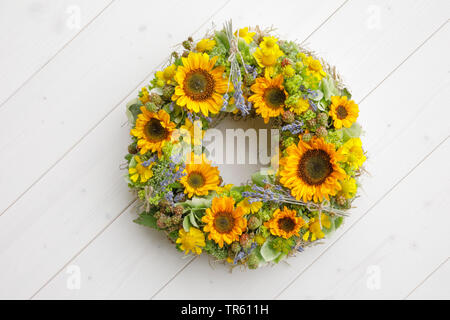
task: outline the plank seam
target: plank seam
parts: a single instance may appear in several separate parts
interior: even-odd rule
[[[427,276],[409,293],[403,300],[404,300],[408,299],[411,294],[412,294],[419,288],[436,272],[445,264],[450,260],[450,257],[448,257],[440,264],[439,264],[437,268],[436,268]]]
[[[423,158],[404,176],[396,183],[386,192],[368,209],[346,230],[335,240],[327,247],[307,266],[283,289],[273,298],[276,299],[303,275],[306,271],[310,269],[314,263],[315,263],[332,247],[351,230],[365,217],[369,214],[372,209],[378,205],[386,196],[400,185],[402,181],[403,181],[433,153],[442,145],[447,141],[450,136],[448,136],[435,147]]]
[[[100,15],[110,7],[115,0],[113,0],[108,4],[96,15],[67,42],[59,49],[57,50],[55,54],[50,57],[47,61],[34,72],[16,89],[0,104],[0,109],[11,99],[28,83],[53,60],[75,39],[85,30],[91,25],[93,21],[97,19]]]

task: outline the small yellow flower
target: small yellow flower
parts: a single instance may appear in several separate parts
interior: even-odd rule
[[[362,166],[362,164],[366,161],[366,157],[362,148],[362,143],[360,138],[351,138],[341,148],[344,158],[343,162],[348,163],[351,168],[355,170]]]
[[[147,166],[142,166],[142,162],[140,157],[136,155],[134,158],[136,162],[136,166],[129,168],[130,181],[137,182],[139,178],[140,183],[144,183],[148,181],[153,175],[153,173],[151,169],[154,164],[154,162]]]
[[[283,74],[285,78],[289,78],[293,76],[294,76],[295,72],[295,70],[291,65],[287,65],[287,66],[283,68]]]
[[[246,198],[237,204],[238,207],[242,207],[244,210],[244,214],[246,214],[246,215],[250,213],[254,214],[258,212],[261,208],[263,204],[261,201],[258,201],[250,203],[248,198]]]
[[[299,53],[300,57],[302,58],[303,64],[307,67],[306,72],[307,75],[312,75],[314,76],[320,80],[327,75],[326,74],[324,70],[320,61],[315,59],[311,56],[308,56],[303,53]]]
[[[228,194],[233,186],[233,184],[228,184],[222,187],[217,187],[217,191],[216,189],[217,194],[221,196],[225,194]]]
[[[199,41],[196,46],[196,50],[199,52],[201,52],[210,51],[216,44],[216,42],[217,41],[206,38]]]
[[[191,227],[187,233],[184,229],[179,229],[179,237],[176,241],[177,244],[180,244],[180,249],[186,252],[184,253],[188,255],[189,251],[190,251],[198,255],[200,255],[202,251],[202,248],[206,245],[204,233],[198,229]]]
[[[265,243],[266,239],[266,238],[261,235],[256,235],[254,239],[257,244],[259,245],[263,245]]]
[[[244,27],[246,28],[238,29],[234,34],[234,35],[241,38],[245,40],[246,43],[251,43],[253,40],[253,36],[257,33],[253,32],[249,32],[249,28],[248,27]]]
[[[309,109],[310,105],[307,99],[299,98],[296,103],[295,105],[290,106],[290,110],[298,115],[302,114],[303,113]]]
[[[185,143],[190,144],[197,146],[202,144],[202,140],[204,136],[205,132],[202,128],[202,123],[200,120],[196,120],[192,123],[187,117],[185,120],[185,124],[180,127],[179,132]]]
[[[148,101],[149,103],[149,93],[147,88],[143,87],[141,90],[139,97],[139,99],[142,103],[143,104],[147,103]]]
[[[156,72],[156,75],[157,79],[163,81],[163,82],[168,84],[172,83],[174,77],[176,73],[177,67],[177,66],[173,64],[163,69],[165,70]]]
[[[354,197],[356,193],[357,189],[357,185],[356,182],[354,178],[350,178],[340,181],[341,186],[342,188],[339,194],[342,194],[345,198],[349,199]]]
[[[331,102],[329,114],[334,121],[334,126],[339,129],[343,127],[350,128],[357,118],[359,113],[359,108],[357,104],[352,100],[348,100],[347,96],[331,96]]]
[[[265,67],[268,75],[272,74],[274,70],[274,66],[276,65],[278,58],[284,55],[283,51],[281,51],[277,43],[276,44],[277,39],[273,37],[264,37],[264,39],[261,43],[259,48],[257,48],[253,55],[257,62],[260,67]]]
[[[311,218],[309,222],[304,226],[307,230],[305,234],[303,235],[303,239],[304,241],[308,241],[308,239],[312,242],[318,239],[322,239],[326,236],[322,230],[321,226],[327,228],[328,230],[331,226],[331,222],[328,216],[328,215],[322,213],[320,224],[318,219],[316,218]]]

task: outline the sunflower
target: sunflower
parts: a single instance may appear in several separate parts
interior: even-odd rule
[[[177,244],[180,244],[180,249],[184,251],[186,255],[190,251],[199,255],[202,251],[202,247],[206,246],[205,240],[204,233],[200,230],[190,226],[189,232],[187,232],[183,229],[179,229],[179,237],[176,241]]]
[[[242,207],[244,210],[244,214],[248,214],[250,213],[254,214],[258,212],[262,207],[262,205],[263,205],[261,201],[258,201],[250,202],[248,198],[244,198],[241,202],[239,202],[237,206],[240,207]]]
[[[344,156],[344,162],[348,163],[351,168],[355,170],[362,166],[362,164],[366,161],[366,157],[362,148],[362,143],[360,139],[361,138],[350,138],[342,147],[342,153]]]
[[[287,239],[293,236],[299,236],[299,232],[302,226],[305,225],[305,221],[301,217],[297,217],[295,211],[289,209],[285,206],[283,210],[277,209],[274,211],[272,219],[264,223],[264,226],[268,228],[272,235],[278,236]]]
[[[280,115],[283,111],[285,105],[285,101],[287,97],[287,93],[284,89],[283,82],[283,75],[279,75],[272,79],[268,76],[257,78],[255,84],[251,85],[251,90],[255,93],[247,99],[254,104],[257,114],[260,114],[263,118],[265,123],[268,123],[270,117],[276,117]]]
[[[311,218],[307,224],[303,227],[307,230],[303,236],[303,240],[306,241],[310,240],[311,242],[320,239],[324,238],[325,236],[324,232],[322,231],[322,227],[324,227],[328,229],[331,227],[331,222],[327,214],[322,213],[321,216],[320,223],[317,218]]]
[[[201,52],[210,51],[216,44],[216,42],[217,41],[206,38],[199,41],[196,46],[196,50],[199,52]]]
[[[313,199],[314,202],[322,201],[324,198],[329,200],[329,195],[335,195],[341,188],[339,181],[346,178],[346,173],[337,163],[343,159],[341,150],[335,151],[335,144],[327,143],[321,138],[313,138],[309,143],[305,143],[301,138],[298,145],[293,144],[286,149],[287,156],[281,159],[280,163],[282,167],[280,173],[280,181],[283,185],[291,190],[291,194],[299,201],[302,197],[305,202]]]
[[[135,167],[131,167],[129,168],[129,172],[130,180],[137,183],[138,179],[139,179],[141,183],[145,183],[147,181],[153,176],[153,172],[151,169],[155,162],[153,162],[148,165],[144,165],[142,162],[140,157],[136,155],[133,159],[137,162]]]
[[[351,127],[351,126],[356,120],[358,116],[359,110],[358,105],[352,100],[349,101],[346,96],[331,96],[332,105],[331,103],[330,108],[329,114],[333,119],[335,128],[339,129],[343,126],[347,128]]]
[[[249,28],[247,27],[239,29],[233,34],[237,37],[239,36],[241,38],[247,43],[249,44],[250,43],[253,41],[253,36],[257,33],[253,32],[249,32]]]
[[[190,52],[187,58],[182,57],[183,66],[178,67],[175,77],[175,79],[178,84],[175,89],[175,93],[172,96],[172,100],[177,102],[178,105],[185,106],[188,110],[196,112],[201,111],[206,117],[210,113],[215,114],[219,112],[223,103],[223,99],[222,95],[228,90],[228,80],[223,78],[224,66],[213,68],[218,58],[217,56],[210,59],[207,53],[198,53]]]
[[[206,158],[204,154],[195,156],[193,152],[190,156],[191,157],[190,161],[187,161],[185,170],[186,174],[181,178],[180,182],[185,188],[184,192],[190,197],[194,195],[201,196],[207,195],[210,190],[217,190],[218,186],[220,183],[219,175],[219,171],[217,167],[213,167],[210,163]]]
[[[206,225],[203,229],[204,232],[209,232],[208,239],[213,240],[222,248],[224,243],[230,244],[234,241],[239,240],[239,237],[247,227],[247,220],[243,217],[244,211],[242,207],[234,208],[235,200],[231,197],[213,197],[211,208],[207,208],[205,214],[202,218],[202,222],[206,223]]]
[[[201,120],[196,120],[193,122],[187,118],[185,120],[185,124],[180,127],[179,132],[185,143],[190,144],[197,146],[202,144],[202,140],[204,136],[205,132],[202,128],[202,124]]]
[[[141,106],[141,111],[142,113],[138,115],[135,128],[131,130],[130,134],[138,138],[137,145],[140,150],[140,154],[146,154],[149,150],[153,152],[158,152],[158,156],[160,157],[162,153],[162,148],[166,142],[171,141],[173,132],[176,125],[170,121],[170,117],[168,113],[161,109],[157,113],[148,111],[145,106]]]

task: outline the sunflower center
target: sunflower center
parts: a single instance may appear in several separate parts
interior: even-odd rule
[[[332,173],[333,169],[332,165],[330,161],[330,157],[326,151],[318,149],[312,149],[314,150],[309,150],[304,153],[300,161],[298,169],[298,174],[301,179],[306,183],[310,185],[319,185],[323,183],[328,176]]]
[[[204,70],[200,69],[196,69],[189,72],[186,76],[184,83],[184,89],[187,96],[196,101],[200,101],[205,100],[211,97],[214,91],[215,81],[211,74]]]
[[[338,118],[341,119],[341,120],[346,118],[348,114],[347,109],[343,106],[341,105],[336,108],[336,113]]]
[[[296,224],[295,223],[290,217],[285,217],[278,220],[278,227],[282,230],[288,233],[294,230]]]
[[[203,175],[201,173],[197,172],[191,172],[188,177],[188,184],[193,188],[198,188],[202,187],[205,183],[205,179]]]
[[[163,127],[161,123],[158,119],[153,118],[151,119],[150,119],[145,128],[145,131],[148,139],[152,141],[159,141],[163,140],[167,137],[168,131]]]
[[[267,88],[264,95],[264,99],[267,105],[272,108],[278,108],[283,105],[284,105],[286,99],[286,95],[284,91],[277,87]]]
[[[234,224],[234,220],[230,213],[226,212],[222,212],[224,213],[218,213],[214,221],[214,226],[218,233],[226,233],[230,232],[233,228]]]

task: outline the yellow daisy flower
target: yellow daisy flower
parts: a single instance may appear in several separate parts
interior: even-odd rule
[[[328,216],[328,215],[322,213],[321,215],[321,219],[320,224],[318,219],[316,218],[311,218],[309,222],[304,226],[307,230],[303,236],[302,240],[306,241],[310,240],[312,242],[318,239],[322,239],[326,236],[322,230],[321,225],[326,228],[329,229],[331,226],[331,222]]]
[[[196,112],[201,111],[206,117],[210,113],[215,114],[219,112],[223,103],[223,99],[222,95],[228,90],[228,80],[223,77],[225,67],[222,66],[213,68],[218,58],[217,56],[210,59],[206,53],[197,53],[191,52],[187,58],[182,57],[183,66],[178,67],[175,77],[177,84],[172,100],[177,102],[178,105],[185,106],[188,110]]]
[[[343,189],[338,193],[342,195],[346,198],[349,199],[354,197],[356,193],[357,189],[356,179],[355,181],[355,179],[350,177],[350,178],[340,181],[341,188]]]
[[[268,123],[270,118],[279,116],[283,111],[285,105],[285,101],[287,97],[287,93],[284,89],[283,82],[283,75],[279,75],[272,79],[268,76],[257,78],[251,88],[254,93],[248,100],[253,103],[257,114],[261,115],[265,123]]]
[[[196,46],[196,50],[200,52],[210,51],[216,44],[216,41],[211,39],[206,38],[199,41]]]
[[[204,233],[200,230],[191,226],[188,233],[183,229],[179,229],[179,237],[176,241],[177,244],[180,244],[180,249],[184,251],[186,255],[190,252],[200,255],[202,251],[202,248],[206,245]]]
[[[240,207],[234,208],[235,200],[231,197],[213,197],[211,208],[207,208],[205,214],[202,218],[202,222],[206,223],[206,225],[203,229],[203,231],[209,233],[208,238],[213,240],[222,248],[225,243],[230,244],[234,241],[238,241],[240,236],[246,229],[247,225],[247,221],[244,217],[244,210]]]
[[[199,155],[195,155],[193,152],[190,156],[190,161],[187,161],[185,171],[186,175],[180,179],[181,184],[185,187],[184,193],[188,194],[188,197],[192,197],[193,195],[202,196],[207,195],[209,191],[213,190],[217,190],[218,186],[220,182],[219,175],[219,171],[217,167],[213,167],[210,163],[206,158],[205,154]]]
[[[360,139],[361,138],[350,138],[342,147],[342,153],[344,157],[343,161],[349,164],[351,168],[355,170],[362,166],[362,164],[366,161],[366,157],[362,148],[362,143]]]
[[[204,136],[205,132],[202,128],[202,123],[200,120],[196,120],[192,123],[187,117],[185,120],[185,124],[180,127],[179,132],[182,138],[185,143],[190,144],[197,146],[202,144],[202,140]]]
[[[139,95],[139,99],[142,103],[143,104],[144,104],[150,101],[149,98],[149,93],[147,88],[143,87],[141,90],[140,94]]]
[[[260,67],[266,68],[266,75],[272,75],[274,70],[274,66],[276,65],[278,58],[284,55],[283,51],[281,51],[277,43],[277,39],[273,37],[264,37],[264,40],[260,43],[260,47],[257,48],[253,54],[257,62]]]
[[[258,201],[250,203],[248,198],[244,198],[241,202],[239,202],[237,206],[243,208],[244,212],[246,215],[250,213],[254,214],[258,212],[261,208],[263,204],[261,201]]]
[[[239,29],[233,34],[237,37],[239,37],[243,39],[246,43],[251,43],[253,40],[253,36],[257,33],[253,32],[249,32],[249,28],[247,27]]]
[[[139,178],[140,183],[144,183],[150,179],[153,175],[153,171],[151,169],[154,164],[154,162],[153,162],[148,166],[144,166],[143,167],[142,162],[140,157],[136,155],[134,158],[136,162],[136,166],[134,167],[130,167],[128,171],[129,171],[130,181],[137,182]]]
[[[307,99],[299,98],[296,103],[295,105],[290,106],[290,110],[298,115],[302,114],[303,113],[309,109],[310,105]]]
[[[280,160],[281,170],[279,174],[281,184],[290,189],[292,196],[298,200],[302,199],[306,202],[312,199],[315,202],[323,201],[324,198],[329,200],[329,195],[335,195],[341,188],[339,181],[346,178],[346,173],[338,164],[343,158],[340,150],[336,151],[334,144],[326,143],[323,138],[318,138],[314,137],[308,144],[300,139],[298,145],[293,144],[286,149],[288,155]]]
[[[277,209],[274,211],[272,219],[264,223],[264,226],[268,228],[272,235],[278,236],[287,239],[293,236],[299,236],[299,232],[302,226],[305,225],[305,221],[301,217],[297,217],[295,210],[291,210],[284,206],[283,210]]]
[[[299,54],[301,55],[303,64],[307,67],[306,72],[307,75],[311,75],[315,76],[319,80],[326,76],[325,70],[324,72],[321,62],[319,60],[315,59],[311,56],[308,56],[302,53]]]
[[[332,96],[331,98],[332,104],[331,102],[329,114],[333,119],[335,128],[339,129],[343,126],[347,128],[351,127],[351,125],[355,122],[357,118],[359,113],[359,109],[357,104],[352,100],[348,101],[347,96]]]
[[[175,123],[171,122],[169,114],[165,111],[161,109],[157,113],[148,111],[144,105],[140,108],[142,113],[138,115],[135,128],[130,131],[130,134],[138,138],[137,145],[142,155],[149,151],[154,152],[158,152],[158,156],[160,157],[162,153],[162,148],[166,142],[171,141],[173,132],[175,128]]]
[[[157,79],[164,81],[164,83],[171,84],[176,73],[177,67],[177,66],[173,64],[163,69],[165,70],[156,72],[156,75]]]

